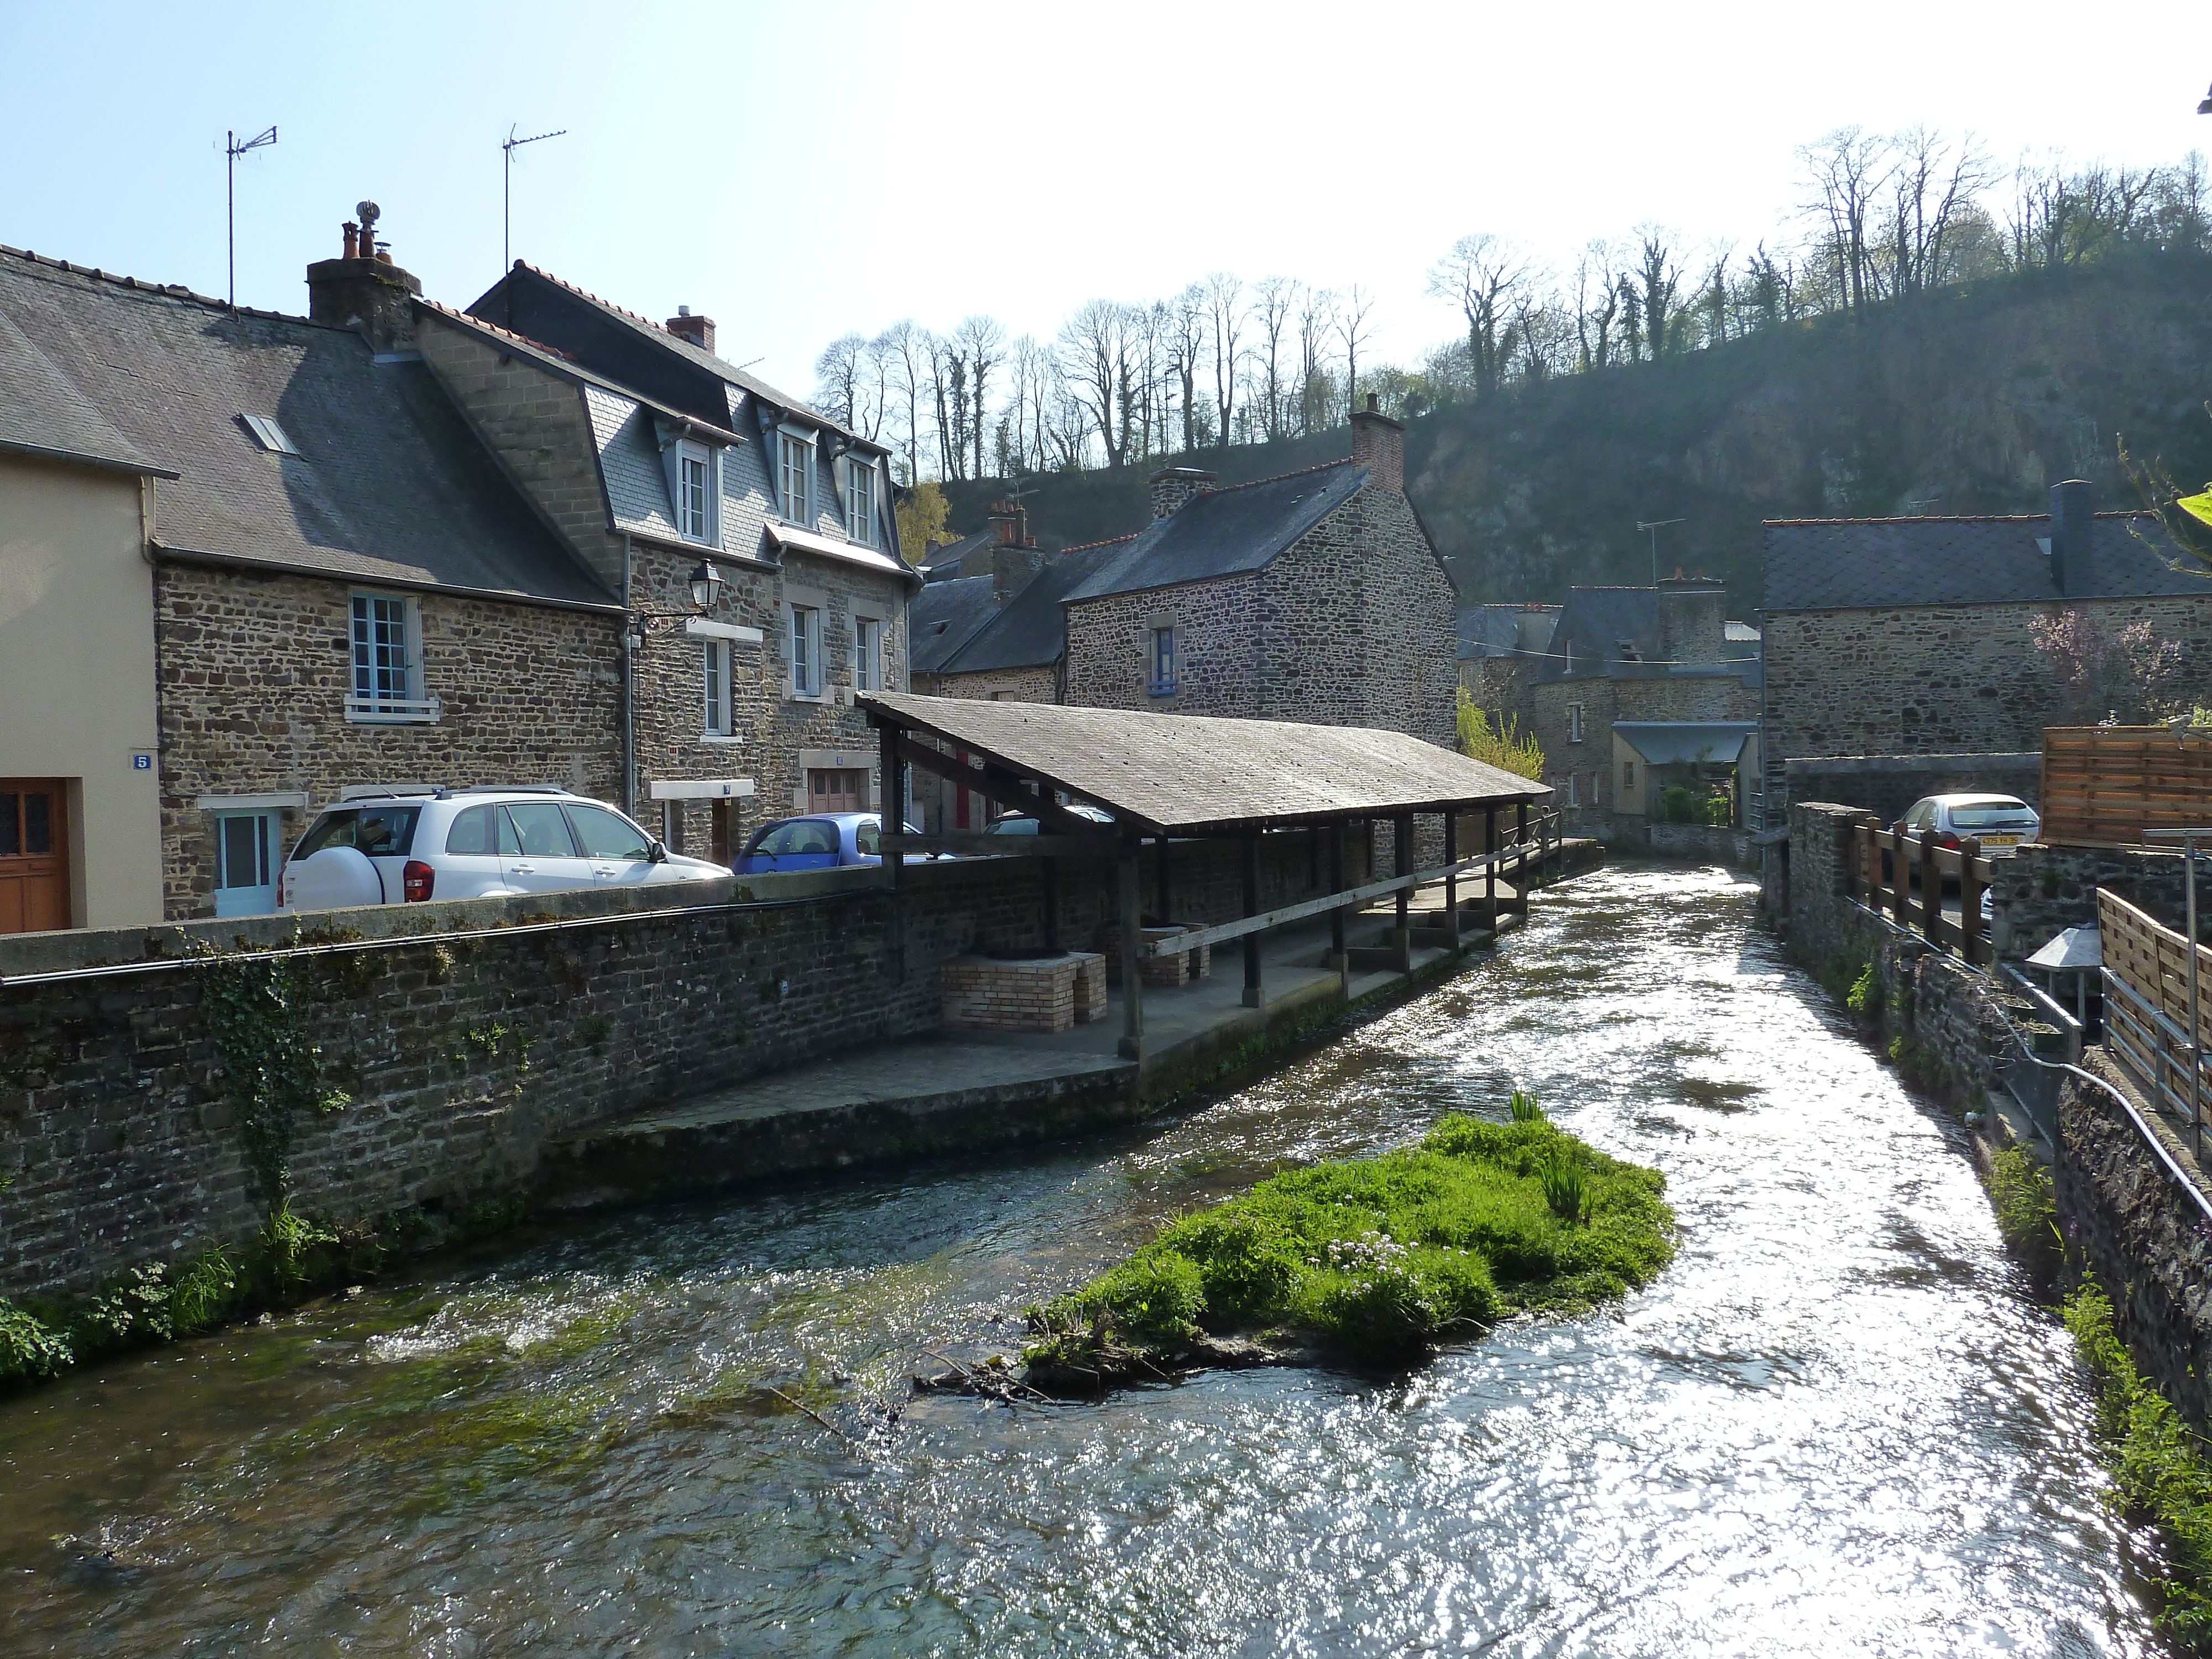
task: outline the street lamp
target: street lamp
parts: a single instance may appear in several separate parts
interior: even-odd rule
[[[635,647],[641,650],[649,635],[672,631],[680,624],[713,610],[726,583],[711,561],[702,560],[690,574],[688,582],[691,609],[688,611],[659,611],[639,607],[631,611],[637,626],[634,638]]]

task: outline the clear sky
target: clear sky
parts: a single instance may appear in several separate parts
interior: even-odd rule
[[[1422,295],[1426,267],[1462,232],[1498,231],[1564,261],[1584,240],[1653,220],[1698,243],[1769,236],[1801,198],[1792,147],[1844,123],[1972,131],[2001,161],[2027,152],[2136,165],[2172,161],[2212,139],[2212,119],[2193,113],[2212,76],[2212,6],[2204,0],[2134,0],[2125,6],[1942,1],[1678,5],[1172,4],[611,4],[515,0],[495,5],[80,5],[0,2],[0,242],[220,295],[225,286],[223,132],[277,126],[280,143],[238,165],[238,293],[242,303],[303,313],[305,264],[339,252],[338,227],[363,196],[382,204],[384,234],[431,297],[465,305],[501,265],[501,137],[566,127],[567,135],[522,150],[514,173],[515,252],[655,319],[685,303],[719,319],[722,353],[802,395],[826,339],[908,316],[941,329],[976,311],[1042,335],[1088,297],[1150,300],[1213,269],[1375,290],[1380,359],[1409,360],[1455,328],[1455,316]]]

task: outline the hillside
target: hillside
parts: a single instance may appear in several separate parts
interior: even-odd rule
[[[2115,459],[2118,437],[2139,458],[2161,455],[2179,481],[2212,479],[2212,262],[2193,255],[2142,253],[2086,269],[2042,271],[1936,294],[1855,326],[1838,318],[1788,326],[1653,366],[1628,366],[1519,387],[1486,405],[1449,408],[1411,422],[1407,436],[1408,489],[1468,602],[1559,599],[1569,584],[1648,581],[1650,554],[1638,520],[1686,519],[1659,532],[1659,562],[1724,575],[1741,613],[1757,605],[1760,520],[1765,518],[2042,511],[2046,483],[2080,475],[2096,483],[2100,507],[2133,503]],[[1141,526],[1152,461],[1143,467],[1048,476],[1026,485],[1034,531],[1048,548],[1092,541]],[[1347,454],[1350,434],[1341,428],[1302,440],[1205,452],[1196,460],[1231,483],[1290,471]],[[1001,482],[948,483],[956,529],[979,529]]]

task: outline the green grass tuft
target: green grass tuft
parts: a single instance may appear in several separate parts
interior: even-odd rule
[[[2044,1164],[2026,1146],[2014,1145],[1993,1154],[1987,1182],[2002,1237],[2043,1284],[2048,1285],[2057,1274],[2062,1255],[2051,1182]]]
[[[2160,1622],[2169,1633],[2196,1650],[2212,1638],[2212,1469],[2203,1445],[2184,1424],[2175,1408],[2139,1370],[2117,1330],[2111,1302],[2094,1282],[2085,1282],[2064,1304],[2063,1317],[2079,1352],[2098,1384],[2100,1431],[2113,1452],[2115,1485],[2108,1500],[2120,1514],[2154,1522],[2166,1540],[2171,1576],[2156,1581],[2164,1600]]]
[[[1536,1097],[1531,1092],[1516,1089],[1512,1091],[1510,1100],[1510,1120],[1516,1123],[1543,1121],[1543,1115]]]
[[[1087,1285],[1029,1312],[1031,1328],[1043,1338],[1025,1358],[1080,1368],[1111,1349],[1170,1360],[1199,1334],[1289,1332],[1354,1353],[1401,1359],[1520,1310],[1578,1310],[1650,1281],[1672,1257],[1672,1212],[1661,1200],[1662,1176],[1598,1152],[1540,1116],[1500,1124],[1456,1115],[1443,1120],[1418,1148],[1285,1172],[1239,1197],[1176,1221],[1135,1255]]]
[[[1847,1008],[1855,1016],[1864,1018],[1875,1010],[1879,994],[1875,963],[1869,960],[1851,984],[1844,999]]]

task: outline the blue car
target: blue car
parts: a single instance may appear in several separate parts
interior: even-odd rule
[[[881,866],[879,814],[845,813],[791,818],[766,824],[754,833],[733,867],[739,875],[848,866]],[[921,861],[927,854],[908,854],[908,862]],[[915,836],[921,833],[909,823],[905,833]]]

